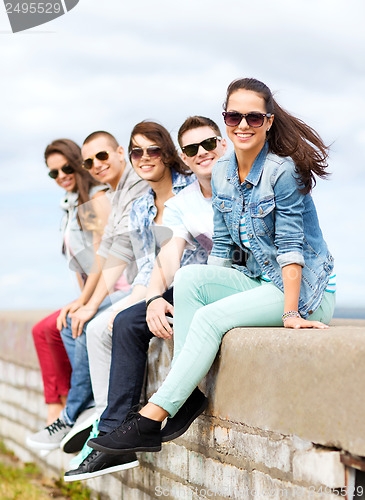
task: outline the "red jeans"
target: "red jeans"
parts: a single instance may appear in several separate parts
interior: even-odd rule
[[[56,321],[60,311],[56,311],[39,322],[33,327],[32,332],[35,346],[38,356],[41,369],[44,387],[45,401],[47,404],[56,403],[60,403],[60,396],[67,396],[70,386],[71,366],[59,332],[56,326]]]

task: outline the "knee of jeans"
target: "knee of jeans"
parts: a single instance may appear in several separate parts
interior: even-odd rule
[[[133,315],[130,317],[128,309],[125,310],[117,314],[113,322],[113,336],[118,332],[122,330],[133,322]]]
[[[72,329],[67,326],[68,327],[63,327],[60,333],[61,337],[63,341],[67,341],[68,339],[72,338]]]
[[[174,277],[174,293],[185,290],[187,286],[191,286],[193,282],[194,284],[198,276],[198,271],[201,266],[197,265],[189,265],[181,268],[177,271]]]

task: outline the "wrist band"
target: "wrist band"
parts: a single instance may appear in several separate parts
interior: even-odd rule
[[[146,309],[147,309],[151,302],[159,298],[162,298],[162,295],[157,295],[155,296],[154,296],[146,301]]]
[[[295,317],[299,318],[301,317],[298,311],[288,311],[284,313],[281,318],[282,318],[282,321],[285,322],[285,320],[291,317]]]

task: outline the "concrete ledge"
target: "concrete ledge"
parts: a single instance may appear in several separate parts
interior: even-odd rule
[[[218,357],[202,385],[211,400],[208,409],[180,439],[164,444],[161,453],[139,453],[140,468],[100,477],[86,482],[96,495],[101,494],[103,499],[149,500],[162,497],[170,500],[203,498],[249,500],[281,499],[328,500],[339,497],[338,488],[347,488],[350,471],[340,460],[341,450],[365,456],[362,392],[364,377],[362,358],[365,348],[365,321],[337,320],[327,331],[246,328],[232,330],[226,334]],[[59,475],[67,468],[70,457],[57,450],[42,458],[25,448],[26,435],[44,426],[46,412],[41,376],[31,334],[31,326],[48,312],[13,312],[0,313],[0,438],[24,461],[34,460],[50,473]],[[151,394],[159,387],[169,370],[172,351],[172,343],[153,338],[149,355],[149,372],[147,392]]]
[[[212,407],[214,415],[234,422],[243,422],[247,425],[288,435],[296,435],[302,438],[322,445],[346,450],[353,454],[365,456],[365,401],[363,397],[365,390],[365,320],[334,320],[329,330],[290,330],[282,328],[265,329],[255,328],[236,329],[226,334],[221,350],[215,384],[212,390]]]

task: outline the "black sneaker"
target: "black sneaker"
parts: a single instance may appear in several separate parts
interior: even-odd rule
[[[111,455],[100,452],[101,451],[92,450],[91,452],[84,460],[77,469],[66,472],[64,476],[64,481],[69,482],[89,479],[95,477],[136,467],[139,465],[137,458],[135,453],[125,453],[117,455]]]
[[[155,421],[151,419],[144,417],[140,413],[130,412],[123,423],[118,427],[109,433],[101,437],[94,438],[88,441],[88,446],[104,453],[119,454],[122,452],[139,451],[161,451],[161,422]]]
[[[95,411],[94,407],[85,410],[80,414],[71,430],[62,440],[60,444],[60,448],[66,453],[78,453],[83,447],[89,437],[94,421],[98,418],[98,414]]]
[[[183,405],[174,417],[168,418],[165,426],[161,432],[161,438],[162,442],[167,442],[175,439],[183,434],[188,429],[191,424],[208,406],[208,399],[197,387]]]

